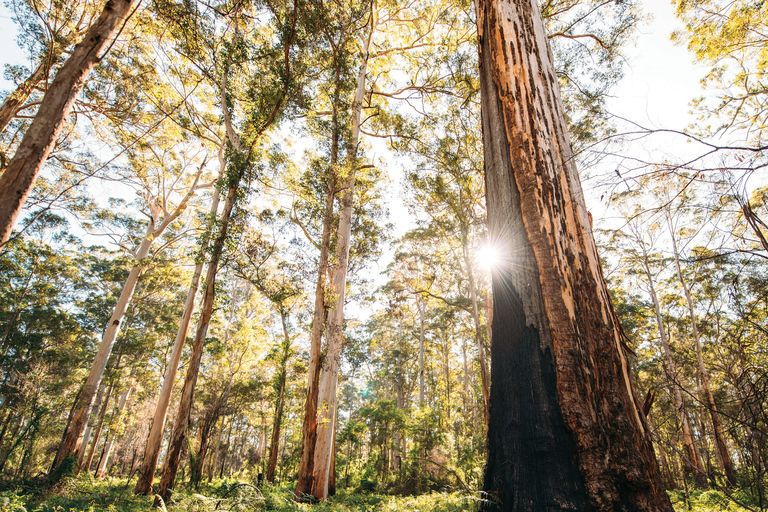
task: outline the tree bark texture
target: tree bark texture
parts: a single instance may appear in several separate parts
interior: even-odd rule
[[[89,73],[102,57],[105,49],[112,41],[127,18],[134,3],[130,0],[108,0],[100,16],[87,32],[81,42],[75,47],[71,56],[56,74],[54,79],[44,96],[37,115],[27,130],[13,157],[0,179],[0,246],[4,245],[8,240],[15,221],[42,167],[51,151],[71,109],[76,97],[81,90]]]
[[[617,322],[603,278],[573,157],[552,59],[537,2],[533,0],[478,0],[477,9],[484,150],[489,231],[495,243],[506,244],[506,261],[493,272],[494,313],[488,459],[483,489],[488,493],[485,509],[509,511],[577,510],[614,511],[673,511],[664,490],[648,431],[631,387],[627,364],[621,348]]]
[[[355,185],[355,168],[357,164],[357,147],[359,139],[362,106],[366,84],[365,78],[368,62],[367,45],[359,73],[350,119],[351,127],[351,135],[347,152],[347,175],[339,198],[340,208],[337,241],[336,265],[333,269],[332,275],[335,303],[329,312],[326,331],[327,343],[327,351],[321,374],[318,398],[317,427],[312,495],[323,501],[328,498],[329,484],[329,473],[336,470],[331,465],[334,434],[336,425],[336,393],[343,338],[344,309],[347,274],[350,248]]]

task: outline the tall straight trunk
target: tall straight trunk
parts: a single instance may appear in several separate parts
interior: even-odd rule
[[[147,440],[142,463],[134,493],[147,495],[152,492],[152,486],[157,466],[168,410],[181,356],[194,309],[194,305],[204,264],[204,250],[202,247],[199,259],[194,269],[185,304],[168,364],[165,373]],[[213,196],[209,214],[211,219],[215,219],[219,202],[219,191],[215,190]],[[224,175],[226,165],[222,146],[219,152],[220,177]]]
[[[88,425],[83,436],[83,440],[78,451],[77,456],[78,464],[77,462],[78,473],[83,462],[93,429],[93,418]],[[104,382],[99,387],[99,389],[95,401],[94,409],[99,409],[101,405],[105,389]]]
[[[310,345],[307,394],[302,429],[302,448],[297,477],[295,493],[299,498],[312,492],[314,479],[314,470],[318,420],[317,415],[320,380],[320,358],[326,305],[325,298],[326,275],[328,271],[331,232],[333,219],[333,207],[335,196],[335,179],[331,179],[326,192],[318,268],[318,273],[315,291],[315,300]],[[338,155],[340,132],[338,116],[339,92],[337,75],[335,96],[332,106],[332,124],[330,164],[331,170],[335,169],[338,162]]]
[[[135,255],[135,263],[130,272],[105,330],[89,374],[75,405],[75,409],[63,436],[53,463],[52,468],[58,467],[69,455],[76,454],[80,447],[82,434],[91,412],[91,407],[119,332],[120,326],[131,300],[144,265],[142,260],[148,256],[153,240],[154,224],[150,223],[147,229],[147,235],[143,238]]]
[[[197,189],[203,166],[201,166],[192,184],[174,209],[170,212],[155,205],[148,195],[147,202],[151,214],[146,233],[134,254],[135,263],[130,272],[105,331],[88,377],[76,402],[74,410],[66,428],[52,467],[57,467],[68,456],[78,452],[85,426],[89,418],[96,390],[100,384],[123,318],[129,305],[153,241],[161,236],[165,229],[181,216]]]
[[[419,312],[420,331],[419,332],[419,405],[421,408],[424,404],[424,328],[424,309],[423,298],[419,296],[417,304]]]
[[[467,268],[468,284],[472,306],[471,312],[475,329],[475,338],[478,354],[478,362],[480,366],[481,383],[483,398],[483,413],[485,425],[487,429],[489,418],[489,386],[486,362],[485,361],[485,347],[479,314],[477,294],[474,273],[472,266],[472,259],[469,254],[468,237],[463,233],[462,240],[462,245],[464,260]]]
[[[114,386],[112,381],[109,386],[98,416],[98,420],[92,442],[87,456],[84,460],[80,470],[84,470],[87,474],[89,472],[96,448],[100,440],[104,422],[104,420]]]
[[[176,419],[166,459],[163,468],[158,493],[167,504],[170,498],[170,491],[174,484],[180,461],[181,452],[185,442],[190,413],[204,345],[213,311],[215,295],[215,283],[219,262],[227,235],[230,218],[235,203],[240,182],[243,177],[244,168],[235,171],[236,175],[229,178],[229,186],[227,191],[225,203],[220,220],[219,229],[212,249],[204,286],[204,294],[201,309],[201,314],[192,348],[192,352],[185,378]]]
[[[701,342],[692,296],[688,284],[684,278],[682,272],[676,238],[670,217],[668,221],[672,243],[673,251],[678,279],[683,289],[688,309],[694,343],[696,350],[699,376],[701,383],[702,398],[708,409],[712,427],[715,444],[715,451],[718,462],[724,473],[729,485],[737,486],[733,464],[722,430],[719,413],[712,392],[707,369],[704,364]]]
[[[343,334],[345,293],[350,247],[355,184],[355,168],[357,164],[357,149],[359,137],[362,107],[366,86],[365,77],[368,61],[368,46],[372,37],[369,36],[361,65],[350,118],[351,134],[347,150],[346,178],[339,197],[340,209],[337,233],[337,260],[333,272],[332,283],[335,300],[335,304],[328,314],[327,334],[327,350],[320,381],[318,402],[323,408],[318,408],[317,433],[312,494],[317,499],[324,500],[328,498],[329,480],[329,473],[336,469],[331,467],[331,455],[336,424],[336,392]]]
[[[707,478],[697,449],[689,416],[686,409],[680,383],[672,382],[673,398],[675,407],[680,423],[683,435],[683,446],[689,463],[692,467],[694,478],[698,486],[703,488],[707,488]],[[669,340],[663,321],[659,302],[655,288],[654,280],[650,269],[648,255],[645,247],[640,241],[643,255],[643,263],[649,287],[649,293],[654,309],[656,320],[665,360],[665,368],[669,378],[674,381],[677,372],[675,366],[674,359]]]
[[[274,483],[279,445],[279,443],[285,397],[285,391],[287,375],[287,370],[286,366],[290,353],[291,342],[287,326],[287,314],[282,306],[280,312],[284,338],[280,372],[280,386],[270,444],[269,457],[266,474],[266,480],[270,483]]]
[[[673,511],[663,487],[649,434],[630,383],[628,366],[621,349],[619,330],[598,257],[571,148],[550,49],[536,0],[478,0],[477,8],[483,136],[489,232],[495,243],[506,244],[506,260],[493,273],[494,312],[488,456],[483,489],[489,496],[485,509],[509,511],[580,510],[609,511]]]
[[[115,426],[108,440],[106,441],[102,456],[95,474],[96,478],[102,478],[106,475],[107,467],[119,428],[123,413],[125,409],[127,401],[135,388],[131,383],[123,392],[120,398],[115,416],[112,421]]]
[[[4,245],[8,240],[15,221],[42,167],[52,150],[75,100],[82,89],[88,74],[103,56],[104,51],[113,40],[127,18],[132,6],[136,4],[130,0],[108,0],[99,17],[87,32],[82,40],[74,49],[70,57],[59,70],[43,98],[37,114],[26,132],[13,157],[0,178],[0,246]],[[70,450],[65,456],[74,452]]]

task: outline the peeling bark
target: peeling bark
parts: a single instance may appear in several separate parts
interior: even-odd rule
[[[483,132],[489,231],[495,243],[506,244],[506,262],[492,273],[494,301],[488,464],[483,489],[489,494],[485,509],[509,511],[570,510],[654,510],[671,512],[672,508],[663,487],[648,431],[631,387],[627,363],[621,350],[618,326],[598,258],[571,149],[551,54],[537,4],[534,0],[478,1],[478,25]]]

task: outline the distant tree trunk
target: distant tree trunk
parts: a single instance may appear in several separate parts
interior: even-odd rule
[[[78,461],[77,466],[77,472],[79,472],[84,459],[93,429],[92,420],[88,425],[83,436],[83,440],[78,451],[77,456]],[[94,406],[98,410],[101,405],[105,388],[103,382],[99,387]]]
[[[115,426],[106,442],[98,467],[95,474],[96,478],[103,478],[106,474],[107,467],[111,454],[120,424],[122,418],[122,414],[125,409],[127,401],[135,388],[131,383],[123,392],[120,398],[115,416],[112,420],[112,422]]]
[[[417,304],[419,312],[420,329],[419,336],[419,406],[424,407],[424,390],[425,392],[424,383],[424,310],[423,299],[420,295],[418,298]]]
[[[100,440],[103,427],[104,420],[113,389],[114,383],[111,382],[108,389],[99,413],[97,424],[91,445],[86,458],[81,466],[81,470],[83,470],[87,473],[89,472],[96,448]]]
[[[693,338],[696,350],[699,374],[704,402],[707,407],[711,421],[715,443],[715,451],[718,462],[723,471],[730,486],[737,486],[733,465],[722,430],[719,413],[715,403],[709,380],[708,372],[704,364],[701,342],[692,296],[688,285],[682,274],[680,261],[676,238],[670,217],[668,217],[676,268],[678,279],[684,291],[690,319]]]
[[[475,329],[475,338],[478,354],[478,362],[480,366],[481,383],[483,398],[483,414],[485,426],[487,429],[489,418],[489,381],[487,373],[487,368],[485,360],[485,347],[479,314],[477,294],[474,272],[472,265],[472,259],[469,254],[468,237],[466,233],[462,233],[462,246],[465,263],[467,268],[468,284],[472,306],[471,312]]]
[[[129,0],[108,0],[100,16],[87,32],[81,42],[76,46],[66,63],[60,68],[43,98],[37,114],[29,127],[8,166],[0,177],[0,247],[8,241],[15,221],[34,183],[39,172],[51,151],[71,109],[76,97],[80,92],[90,71],[103,56],[104,52],[124,23],[134,3]],[[73,448],[69,448],[64,457],[75,452]],[[57,456],[57,465],[64,459]]]
[[[181,356],[194,309],[194,305],[204,264],[204,250],[201,246],[200,261],[195,265],[185,304],[168,364],[165,373],[147,440],[142,463],[134,493],[147,495],[152,492],[152,486],[157,466],[167,414]],[[218,209],[219,199],[219,191],[215,189],[210,207],[211,229]],[[222,146],[219,151],[220,177],[224,175],[226,165]]]
[[[656,320],[665,360],[665,367],[668,377],[672,382],[674,404],[680,423],[683,435],[683,445],[686,456],[692,466],[694,478],[699,487],[706,488],[708,483],[696,446],[692,428],[683,397],[680,383],[675,381],[677,374],[673,355],[666,330],[664,325],[659,302],[655,288],[654,280],[650,270],[649,260],[645,246],[641,244],[644,269],[648,280],[649,292],[654,309]]]
[[[493,273],[494,313],[488,456],[484,484],[489,499],[483,506],[488,510],[519,511],[571,510],[618,511],[673,511],[663,487],[650,438],[630,383],[628,365],[623,355],[617,322],[605,284],[573,158],[553,63],[537,2],[533,0],[478,0],[477,8],[483,136],[489,232],[495,243],[506,244],[506,260]]]
[[[287,376],[287,370],[286,366],[290,353],[291,340],[288,332],[287,323],[287,313],[282,306],[280,310],[284,338],[283,345],[283,353],[280,361],[281,363],[279,378],[280,378],[280,384],[270,445],[269,454],[269,458],[267,467],[266,478],[269,483],[274,483],[277,460],[285,396],[285,391]]]

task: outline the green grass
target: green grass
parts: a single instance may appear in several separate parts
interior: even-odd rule
[[[232,512],[247,511],[309,512],[473,512],[477,510],[478,496],[459,492],[435,492],[418,496],[391,496],[343,489],[326,502],[314,504],[296,502],[293,497],[291,484],[265,485],[261,491],[245,481],[223,480],[202,487],[198,493],[181,488],[174,493],[174,504],[167,506],[166,512],[210,512],[221,510]],[[137,496],[133,494],[133,482],[117,479],[96,480],[88,475],[75,478],[66,478],[51,489],[33,482],[17,483],[13,487],[0,486],[0,512],[72,512],[77,511],[100,512],[151,512],[154,498],[150,496]],[[746,510],[727,497],[721,490],[692,490],[687,494],[680,489],[669,493],[676,512],[746,512]],[[755,507],[754,499],[745,491],[735,490],[730,493],[740,502]]]
[[[182,489],[174,493],[174,504],[167,506],[167,512],[206,512],[215,510],[296,512],[303,511],[324,512],[394,512],[398,511],[421,512],[468,512],[476,510],[475,497],[462,493],[434,493],[412,497],[390,496],[375,494],[364,494],[343,490],[326,502],[317,504],[299,503],[293,500],[292,489],[288,485],[266,486],[261,491],[248,483],[224,480],[202,487],[198,493]],[[66,478],[54,488],[46,488],[30,483],[0,490],[0,512],[66,512],[77,511],[100,512],[151,512],[154,498],[149,496],[137,496],[133,494],[133,482],[117,479],[96,480],[86,475],[75,478]]]

